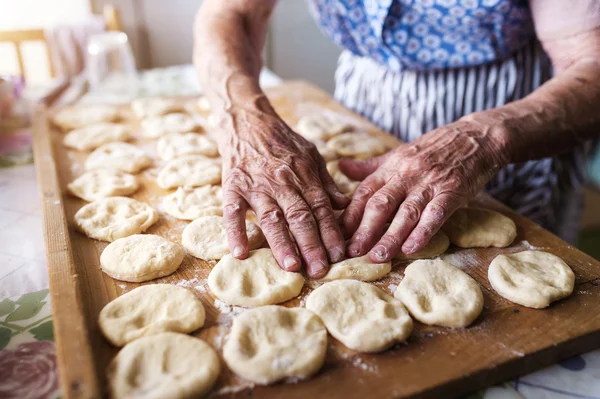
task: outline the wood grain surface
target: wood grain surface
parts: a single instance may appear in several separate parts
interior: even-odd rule
[[[298,398],[316,397],[341,398],[436,397],[451,398],[543,367],[566,357],[600,346],[600,263],[485,195],[481,195],[472,203],[499,211],[513,219],[518,227],[518,236],[513,244],[507,249],[451,249],[442,257],[464,270],[480,283],[485,298],[484,312],[468,329],[453,329],[425,326],[417,322],[408,344],[400,344],[380,354],[360,354],[347,349],[330,336],[326,365],[317,375],[306,381],[288,381],[266,387],[256,387],[232,374],[225,366],[212,393],[213,397]],[[35,154],[41,197],[54,318],[55,333],[63,394],[67,398],[89,398],[105,396],[105,368],[117,352],[101,335],[97,322],[98,313],[109,301],[139,285],[117,281],[102,273],[99,268],[99,257],[106,243],[90,239],[74,230],[73,215],[85,202],[66,194],[66,184],[81,174],[87,154],[65,149],[61,143],[63,133],[47,128],[45,111],[37,110],[35,129]],[[513,304],[498,296],[491,288],[487,279],[487,266],[497,254],[538,249],[556,254],[566,261],[576,274],[576,287],[572,296],[543,310],[534,310]],[[322,91],[304,82],[287,82],[266,92],[277,110],[292,127],[301,116],[322,112],[335,114],[363,130],[379,137],[391,147],[398,145],[396,140],[338,104]],[[196,335],[221,350],[233,317],[244,309],[225,306],[212,295],[205,282],[214,262],[205,262],[186,255],[184,262],[175,274],[149,283],[170,283],[189,288],[199,296],[207,311],[206,325]],[[180,243],[181,233],[187,223],[170,217],[162,212],[161,198],[169,192],[156,186],[155,179],[163,163],[156,156],[155,143],[136,138],[136,142],[156,159],[154,165],[138,175],[143,187],[131,197],[150,203],[161,212],[161,219],[147,231]],[[374,284],[391,294],[399,282],[406,263],[397,263],[390,275]],[[302,306],[306,296],[317,284],[308,280],[300,296],[283,305]],[[206,122],[207,113],[197,109],[194,101],[181,99],[200,121]],[[136,130],[138,126],[127,106],[123,106],[124,120]]]

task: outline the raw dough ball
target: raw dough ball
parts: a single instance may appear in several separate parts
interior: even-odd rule
[[[249,310],[234,318],[229,337],[223,349],[223,357],[228,366],[237,374],[246,379],[259,384],[269,384],[287,377],[293,377],[302,379],[310,377],[318,371],[324,363],[327,347],[327,332],[320,319],[311,311],[301,308],[288,308],[280,306],[266,306],[255,309]]]
[[[81,128],[91,125],[106,122],[115,122],[119,117],[119,113],[117,108],[113,106],[103,105],[91,105],[89,106],[78,106],[66,108],[59,111],[53,116],[53,122],[63,130],[69,130]]]
[[[140,119],[148,117],[158,116],[179,111],[183,108],[180,103],[174,99],[166,98],[143,98],[141,99],[137,99],[131,102],[131,107],[136,116]]]
[[[335,136],[352,129],[352,126],[345,123],[338,119],[320,114],[303,117],[300,119],[296,127],[296,131],[310,141],[315,141],[319,140],[326,141]]]
[[[488,272],[488,278],[492,287],[498,294],[512,302],[531,308],[545,308],[552,302],[568,297],[573,292],[575,276],[569,266],[560,258],[552,254],[541,251],[525,251],[517,253],[497,256],[491,263]]]
[[[405,341],[409,336],[413,326],[413,322],[408,313],[400,301],[388,295],[380,289],[368,283],[348,279],[329,282],[314,290],[308,297],[306,303],[306,308],[313,311],[321,318],[330,334],[350,349],[362,352],[380,352],[395,343]]]
[[[337,136],[328,141],[327,146],[341,156],[361,159],[365,159],[380,155],[387,151],[387,147],[382,141],[367,133],[355,132],[345,133]]]
[[[88,204],[81,208],[74,216],[75,225],[81,232],[94,239],[111,242],[119,238],[141,233],[145,231],[158,220],[159,216],[157,212],[148,204],[126,197],[110,197],[104,199],[98,200]]]
[[[466,208],[460,208],[454,212],[442,227],[444,231],[448,236],[452,244],[463,248],[486,247],[507,247],[513,242],[517,234],[516,225],[511,219],[497,212],[481,208],[470,207]]]
[[[151,164],[151,158],[142,150],[131,144],[120,142],[113,142],[102,145],[92,152],[87,158],[85,165],[86,170],[91,170],[99,168],[113,168],[122,170],[131,173],[136,173],[147,167]]]
[[[440,255],[444,253],[448,248],[450,244],[450,241],[447,235],[440,229],[431,239],[429,243],[421,250],[413,254],[407,255],[401,252],[396,256],[396,259],[403,260],[430,259]]]
[[[67,147],[82,151],[87,151],[92,150],[104,144],[116,141],[125,141],[129,139],[130,135],[128,127],[124,125],[112,123],[100,123],[97,124],[77,129],[71,131],[63,138],[63,144]]]
[[[211,108],[209,100],[204,96],[203,96],[198,99],[197,104],[198,108],[203,111],[209,112]]]
[[[211,139],[206,136],[196,133],[171,133],[160,138],[157,144],[157,152],[162,159],[168,161],[183,156],[197,154],[211,157],[215,157],[219,155],[217,145],[214,140]]]
[[[327,169],[337,186],[340,191],[345,195],[352,196],[358,187],[361,181],[355,181],[348,178],[339,168],[338,160],[327,162]]]
[[[196,258],[207,260],[218,260],[230,253],[228,245],[226,232],[223,223],[223,217],[213,215],[200,217],[185,227],[182,234],[182,244],[187,251]],[[248,246],[250,250],[260,247],[264,241],[264,237],[259,227],[251,221],[246,220],[246,228],[248,239]]]
[[[374,263],[370,261],[368,254],[363,256],[354,258],[350,258],[334,264],[330,265],[330,270],[322,280],[326,281],[344,279],[353,279],[365,281],[375,281],[387,275],[391,270],[391,262],[381,263]]]
[[[484,300],[480,285],[467,274],[453,265],[442,260],[417,260],[409,265],[404,272],[404,277],[400,283],[394,295],[406,306],[413,317],[425,324],[457,328],[468,326],[477,318],[483,309]]]
[[[101,311],[99,315],[99,325],[105,337],[115,346],[122,346],[141,337],[159,334],[165,332],[191,333],[204,325],[205,317],[205,311],[203,305],[194,293],[184,288],[168,284],[149,284],[138,287],[108,303]]]
[[[107,370],[107,374],[110,390],[110,397],[115,399],[130,398],[161,399],[165,398],[174,399],[195,398],[204,397],[212,388],[220,372],[220,362],[215,350],[203,340],[185,335],[170,332],[139,339],[124,347],[111,362]]]
[[[191,116],[183,113],[173,113],[161,116],[148,117],[142,120],[141,125],[141,130],[142,136],[149,139],[153,139],[171,133],[182,133],[191,132],[197,130],[199,126]]]
[[[101,254],[100,261],[102,270],[111,277],[119,280],[131,282],[142,282],[166,276],[176,271],[183,260],[184,256],[183,250],[176,244],[156,235],[144,234],[139,234],[118,239],[107,246]]]
[[[160,187],[164,189],[169,189],[184,186],[190,187],[217,184],[221,183],[221,165],[220,161],[199,155],[191,155],[184,157],[175,159],[168,162],[158,175],[157,182]]]
[[[208,185],[203,187],[191,188],[179,187],[175,192],[164,197],[163,206],[166,213],[178,219],[185,220],[194,220],[204,216],[214,215],[218,216],[222,216],[223,212],[223,203],[222,190],[220,186],[214,186]]]
[[[135,192],[138,188],[138,183],[136,177],[130,174],[117,169],[96,169],[85,173],[67,185],[67,189],[71,194],[89,202],[113,196],[126,196]]]
[[[325,161],[328,162],[338,160],[339,156],[336,152],[327,146],[326,143],[320,141],[315,143],[318,151]]]
[[[240,261],[231,255],[225,255],[210,272],[208,279],[208,284],[214,295],[227,304],[246,307],[256,307],[284,302],[298,296],[304,284],[304,279],[301,274],[282,270],[279,266],[270,249],[259,249],[250,252],[249,258]]]

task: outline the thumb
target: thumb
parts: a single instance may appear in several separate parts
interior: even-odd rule
[[[353,180],[361,181],[374,172],[384,163],[387,158],[387,153],[378,157],[371,158],[366,160],[356,160],[348,158],[343,158],[339,160],[339,168],[346,176]]]

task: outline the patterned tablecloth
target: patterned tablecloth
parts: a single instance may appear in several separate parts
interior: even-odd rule
[[[41,219],[35,174],[33,165],[0,167],[0,399],[52,399],[60,397],[53,337],[52,321]],[[469,399],[499,399],[503,398],[554,399],[578,398],[583,399],[600,399],[600,349],[581,356],[577,356],[545,369],[487,389],[468,396]],[[2,151],[8,148],[17,148],[21,154],[28,141],[21,134],[3,140],[10,145],[0,147],[0,165],[6,165],[7,154]],[[182,86],[189,87],[197,82],[191,82]],[[191,80],[194,75],[186,72]],[[180,85],[180,78],[174,80]],[[162,92],[169,92],[169,87]]]

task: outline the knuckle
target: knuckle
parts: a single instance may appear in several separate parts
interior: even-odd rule
[[[365,184],[360,184],[353,196],[359,200],[363,200],[372,197],[375,193],[374,189],[369,186]]]
[[[447,213],[447,207],[437,203],[433,202],[427,206],[428,212],[428,220],[434,223],[442,223],[446,219]]]
[[[238,200],[234,200],[226,203],[223,208],[223,212],[224,216],[226,219],[230,218],[234,218],[240,216],[242,213],[242,202]]]
[[[300,224],[304,225],[311,224],[315,224],[311,213],[308,207],[305,206],[298,201],[289,207],[286,211],[286,218],[290,224]]]
[[[420,219],[421,213],[420,209],[414,203],[408,202],[404,202],[400,208],[402,213],[401,214],[404,219],[407,220],[411,221],[416,223]]]
[[[372,197],[367,204],[367,206],[370,210],[382,212],[387,213],[391,213],[396,209],[397,205],[397,200],[389,193],[377,193]]]
[[[263,210],[260,214],[259,217],[260,224],[263,229],[268,229],[278,225],[284,220],[282,212],[278,207],[274,207]]]

